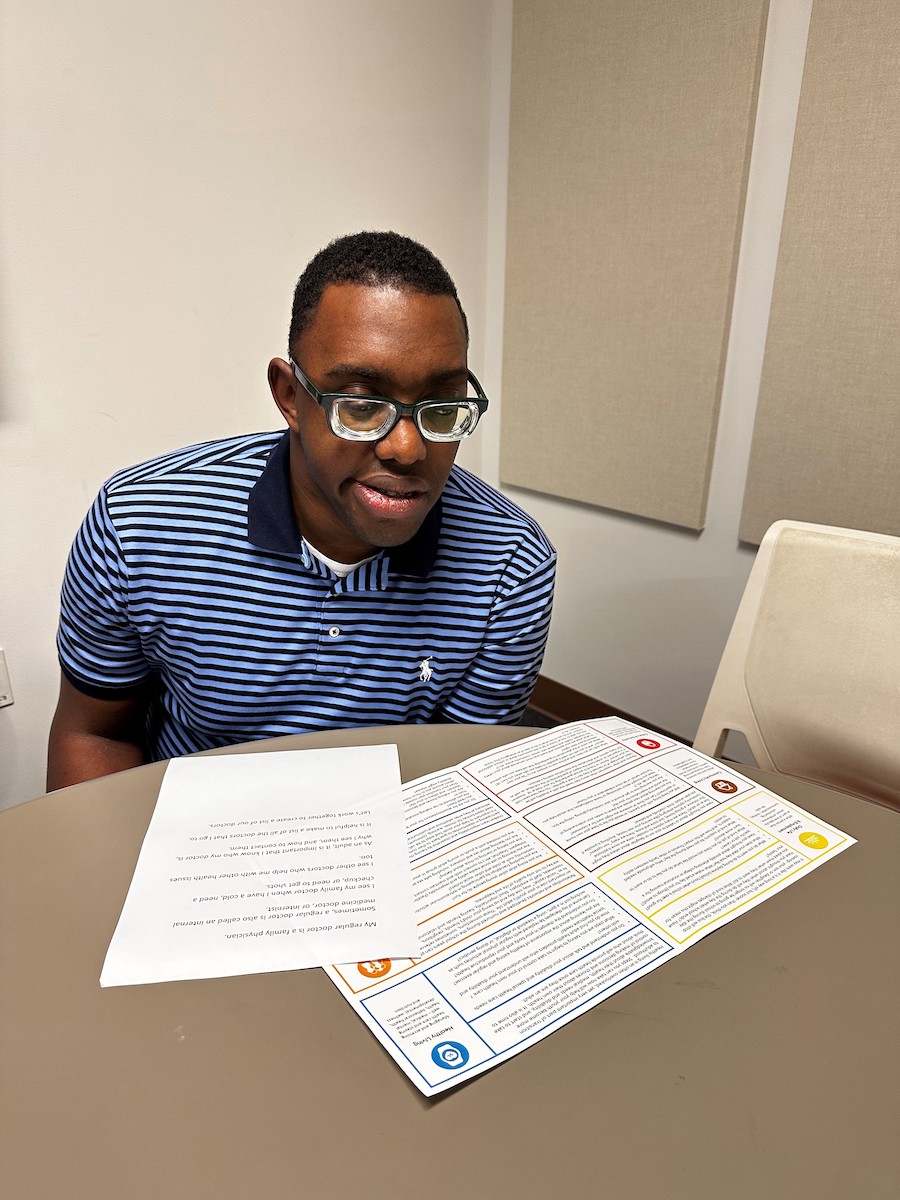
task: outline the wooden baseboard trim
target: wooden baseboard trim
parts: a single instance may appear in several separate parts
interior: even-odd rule
[[[543,716],[564,723],[597,717],[618,716],[641,725],[650,724],[644,719],[614,707],[540,674],[529,702],[530,707]],[[650,726],[667,737],[682,742],[686,740],[655,725]]]

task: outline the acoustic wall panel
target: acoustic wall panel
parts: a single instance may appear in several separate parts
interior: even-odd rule
[[[848,4],[840,0],[814,0],[779,258],[740,535],[756,544],[774,519],[789,518],[900,535],[900,104],[900,7],[895,0],[869,0],[864,4]]]
[[[507,483],[696,529],[703,524],[751,139],[766,8],[765,0],[633,0],[626,4],[604,0],[516,0],[514,9],[507,266],[500,477]]]

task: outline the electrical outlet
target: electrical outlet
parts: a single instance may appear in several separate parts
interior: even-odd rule
[[[5,652],[0,648],[0,708],[14,704],[14,697],[12,691],[11,682]]]

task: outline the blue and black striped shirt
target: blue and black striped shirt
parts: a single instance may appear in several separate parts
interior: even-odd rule
[[[308,550],[297,527],[289,491],[289,434],[265,433],[196,445],[117,473],[103,487],[74,541],[63,586],[58,648],[63,673],[78,690],[112,700],[151,686],[147,755],[154,760],[247,740],[330,728],[411,722],[514,723],[521,716],[539,669],[549,628],[556,555],[539,527],[513,503],[463,469],[454,467],[440,499],[411,541],[383,551],[342,579]]]

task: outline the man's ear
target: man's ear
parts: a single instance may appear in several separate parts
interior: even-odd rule
[[[282,358],[273,358],[268,366],[268,380],[271,392],[277,406],[293,433],[299,433],[298,408],[298,384],[290,364]]]

